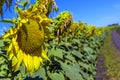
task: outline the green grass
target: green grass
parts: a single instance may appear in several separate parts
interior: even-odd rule
[[[111,35],[111,30],[109,30],[108,33],[108,35],[104,42],[104,44],[102,48],[101,49],[100,54],[102,54],[105,60],[106,74],[107,75],[109,80],[120,80],[120,51],[118,51],[112,42]]]
[[[117,30],[117,31],[120,35],[120,25]]]

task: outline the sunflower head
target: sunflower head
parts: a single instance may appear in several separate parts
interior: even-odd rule
[[[21,27],[20,28],[17,33],[18,37],[16,41],[18,42],[18,44],[23,51],[27,53],[32,53],[38,49],[40,48],[40,46],[44,44],[44,35],[45,37],[43,27],[39,26],[39,24],[35,21],[31,19],[28,19],[30,20],[26,23],[23,23]]]
[[[10,38],[11,40],[11,42],[7,51],[7,55],[12,61],[12,65],[13,71],[18,69],[20,67],[21,63],[24,63],[27,73],[28,72],[32,73],[40,68],[43,64],[43,60],[49,60],[49,59],[46,54],[44,50],[45,49],[44,46],[44,42],[46,38],[47,40],[50,35],[49,26],[48,28],[48,23],[52,21],[52,19],[48,18],[45,14],[37,13],[27,10],[23,11],[19,8],[18,7],[18,12],[19,16],[18,20],[15,25],[14,27],[10,28],[10,30],[1,38]]]
[[[19,24],[17,29],[11,28],[9,32],[5,35],[2,37],[4,38],[6,37],[7,38],[11,37],[12,39],[9,47],[7,52],[7,56],[12,60],[12,64],[13,70],[14,70],[18,69],[22,62],[23,62],[26,68],[26,71],[31,73],[39,69],[40,65],[41,67],[43,63],[43,59],[49,60],[49,59],[46,54],[44,50],[44,46],[45,36],[44,29],[46,28],[43,28],[41,24],[36,21],[37,20],[27,19],[29,20],[25,23],[19,23],[21,24],[19,27]]]

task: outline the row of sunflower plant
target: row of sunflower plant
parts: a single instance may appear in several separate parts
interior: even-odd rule
[[[46,66],[42,68],[44,71],[45,75],[41,77],[45,80],[47,75],[47,79],[54,80],[94,80],[94,79],[96,72],[96,67],[97,59],[99,52],[100,47],[101,47],[106,36],[106,33],[105,33],[103,28],[97,28],[88,24],[86,24],[82,22],[78,23],[74,22],[73,23],[72,16],[69,12],[64,11],[66,12],[61,12],[54,20],[51,26],[56,28],[53,28],[53,32],[55,37],[55,39],[50,40],[46,42],[46,51],[51,61],[51,62],[46,65]]]
[[[97,28],[94,26],[80,22],[78,23],[73,21],[72,16],[68,11],[61,12],[55,19],[52,19],[48,17],[50,13],[53,9],[57,11],[57,7],[55,2],[53,1],[55,0],[36,0],[35,4],[31,4],[28,8],[29,9],[21,9],[17,5],[16,10],[18,13],[18,18],[15,19],[11,21],[14,25],[14,26],[9,29],[4,35],[0,37],[0,61],[1,59],[0,66],[0,79],[17,80],[32,80],[30,79],[37,80],[94,80],[94,77],[96,73],[96,66],[99,50],[103,43],[103,41],[106,36],[104,29],[100,28]],[[9,22],[6,20],[2,20],[7,22]]]

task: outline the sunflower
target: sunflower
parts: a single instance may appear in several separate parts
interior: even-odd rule
[[[9,31],[1,38],[11,38],[11,42],[7,51],[7,55],[12,61],[12,67],[13,71],[18,69],[20,67],[21,63],[24,63],[26,72],[28,72],[32,73],[37,70],[42,66],[44,58],[45,60],[49,60],[49,59],[46,54],[44,50],[45,46],[44,48],[44,43],[45,39],[47,39],[50,32],[48,27],[48,23],[52,21],[52,20],[47,17],[46,15],[38,13],[33,12],[28,10],[23,12],[18,8],[19,17],[17,22],[15,26],[9,29]]]
[[[95,26],[91,26],[89,30],[87,32],[85,36],[85,38],[89,38],[90,36],[94,35],[94,30],[95,32],[96,28]]]

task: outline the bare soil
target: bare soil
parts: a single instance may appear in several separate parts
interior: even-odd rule
[[[98,58],[97,67],[96,65],[97,71],[97,73],[95,77],[95,80],[108,80],[105,73],[106,71],[106,69],[104,65],[104,57],[101,55],[99,55]]]

